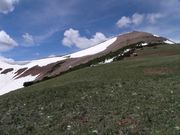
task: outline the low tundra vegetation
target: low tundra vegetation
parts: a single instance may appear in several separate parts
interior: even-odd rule
[[[99,65],[94,67],[90,67],[70,72],[61,76],[36,84],[32,86],[9,93],[0,97],[0,135],[179,135],[180,133],[180,50],[180,46],[168,46],[158,46],[155,50],[153,47],[136,50],[138,56],[107,64]]]

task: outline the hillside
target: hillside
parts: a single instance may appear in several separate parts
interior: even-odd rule
[[[162,44],[157,46],[152,46],[136,49],[134,53],[129,57],[124,58],[124,60],[106,64],[97,64],[92,66],[67,73],[55,78],[35,84],[32,86],[9,93],[0,97],[0,135],[74,135],[96,135],[94,134],[103,135],[180,135],[180,90],[180,45],[170,45]]]
[[[0,61],[0,96],[11,91],[40,82],[44,80],[50,79],[68,72],[87,67],[95,65],[99,63],[107,63],[118,60],[122,59],[127,56],[133,53],[136,48],[141,48],[144,46],[150,46],[158,44],[172,44],[174,43],[166,38],[157,36],[149,33],[143,32],[134,31],[126,34],[116,36],[109,39],[108,40],[89,48],[74,53],[59,57],[47,58],[37,60],[33,60],[20,65],[15,62],[14,64],[7,63],[3,61]]]

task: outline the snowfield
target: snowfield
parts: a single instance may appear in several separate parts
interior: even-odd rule
[[[31,76],[31,75],[17,79],[12,78],[12,76],[15,74],[9,73],[5,75],[2,75],[2,77],[0,77],[0,83],[1,81],[0,87],[1,85],[0,90],[0,95],[2,95],[11,91],[18,89],[23,88],[24,81],[25,82],[27,82],[35,80],[38,75],[36,76]]]
[[[23,65],[14,64],[10,64],[4,61],[0,60],[0,68],[3,68],[0,71],[0,95],[2,95],[12,91],[23,87],[24,82],[34,81],[38,76],[39,75],[33,76],[31,75],[24,77],[16,79],[15,79],[16,73],[19,69],[27,68],[24,72],[19,75],[19,76],[25,72],[29,69],[35,66],[39,66],[42,67],[47,65],[53,63],[71,58],[76,58],[85,56],[92,55],[99,53],[105,50],[106,50],[107,47],[114,43],[117,39],[117,37],[114,37],[104,42],[90,48],[74,53],[60,57],[44,58],[45,59],[35,60],[30,61]],[[9,72],[5,74],[1,74],[1,72],[5,70],[6,69],[11,69],[9,68],[13,68],[13,71]]]
[[[90,48],[80,51],[76,53],[70,54],[70,58],[75,58],[91,55],[93,55],[103,51],[107,49],[106,48],[116,41],[117,39],[117,37],[115,37],[102,43]]]
[[[175,44],[175,43],[169,40],[165,40],[167,41],[164,41],[164,43],[171,44]]]

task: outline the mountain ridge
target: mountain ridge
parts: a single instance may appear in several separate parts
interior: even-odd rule
[[[125,54],[133,53],[133,50],[137,47],[166,43],[169,44],[173,44],[173,42],[172,42],[166,38],[157,36],[152,34],[143,32],[133,31],[134,32],[124,34],[122,35],[115,36],[104,42],[92,47],[67,55],[60,57],[56,57],[48,58],[37,60],[30,61],[29,63],[22,65],[12,65],[7,63],[3,64],[0,60],[0,81],[4,83],[0,83],[0,95],[4,94],[13,90],[15,90],[24,86],[28,86],[41,81],[60,75],[64,73],[84,67],[89,66],[91,66],[95,64],[106,62],[111,62],[115,59],[119,59],[123,58]]]

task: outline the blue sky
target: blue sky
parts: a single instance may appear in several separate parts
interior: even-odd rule
[[[109,38],[115,35],[135,30],[144,31],[167,37],[178,42],[180,41],[180,26],[179,28],[180,20],[180,1],[178,0],[106,0],[0,0],[0,58],[10,58],[16,60],[28,60],[41,58],[56,55],[62,55],[92,46]]]

